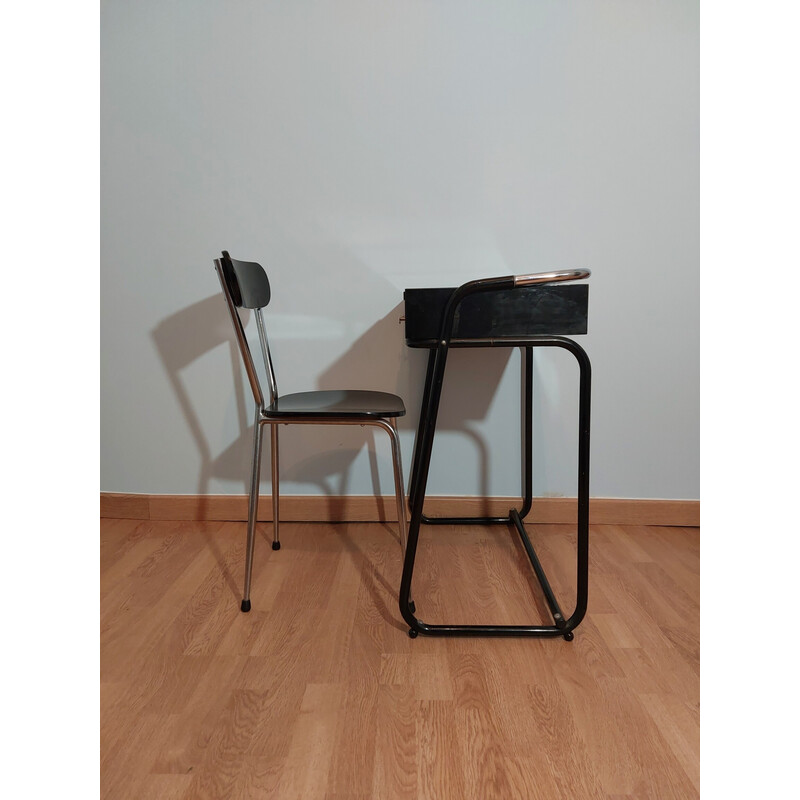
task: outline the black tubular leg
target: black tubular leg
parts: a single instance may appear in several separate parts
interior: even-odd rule
[[[400,612],[410,627],[409,635],[415,637],[419,634],[437,636],[498,637],[529,636],[574,638],[573,631],[585,617],[588,600],[589,512],[589,471],[591,368],[586,352],[575,342],[564,337],[554,336],[508,343],[504,346],[524,346],[526,350],[526,376],[525,399],[526,411],[532,411],[531,370],[533,346],[554,346],[569,350],[578,362],[580,373],[579,400],[577,573],[576,608],[566,621],[545,573],[526,532],[520,511],[512,510],[508,517],[516,527],[538,579],[556,624],[552,625],[468,625],[428,624],[417,618],[408,601],[420,530],[424,517],[422,513],[447,355],[447,344],[441,341],[436,349],[430,384],[424,406],[427,414],[421,418],[412,480],[415,490],[412,504],[408,540],[400,591]],[[525,425],[525,460],[528,465],[532,450],[528,442],[531,426]],[[526,507],[530,469],[526,474]]]
[[[578,625],[585,615],[588,601],[589,533],[590,444],[591,366],[587,354],[579,345],[567,339],[571,346],[569,348],[578,361],[580,369],[579,402],[579,441],[578,464],[578,517],[577,568],[577,592],[576,609],[570,620],[572,628]]]
[[[409,485],[409,505],[412,506],[417,492],[417,478],[419,471],[419,464],[421,453],[421,444],[423,436],[425,420],[428,414],[429,400],[430,389],[434,371],[436,352],[435,348],[429,351],[424,389],[417,434],[414,447]]]
[[[520,518],[524,520],[530,511],[532,504],[532,479],[533,471],[532,460],[533,396],[532,378],[533,372],[533,348],[528,346],[524,348],[524,367],[523,371],[524,391],[524,413],[523,417],[524,435],[524,456],[523,460],[524,478],[524,492],[523,505],[519,512]]]
[[[414,495],[410,505],[410,517],[406,549],[399,598],[400,611],[405,621],[411,626],[410,633],[414,637],[420,630],[420,625],[410,606],[410,593],[414,564],[422,519],[422,513],[429,470],[447,355],[447,345],[442,341],[431,354],[429,362],[429,372],[428,391],[423,402],[425,413],[420,419],[418,437],[415,448],[415,472],[410,483],[414,488]]]

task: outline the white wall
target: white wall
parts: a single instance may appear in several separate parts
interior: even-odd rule
[[[698,11],[696,0],[435,2],[234,2],[219,0],[106,0],[102,7],[102,491],[151,493],[245,493],[252,401],[232,356],[230,326],[211,261],[221,250],[265,264],[275,297],[267,315],[281,392],[346,385],[397,391],[411,412],[402,431],[405,464],[410,465],[425,355],[404,347],[401,291],[410,286],[453,286],[476,277],[580,266],[591,267],[589,334],[579,339],[593,362],[591,495],[603,497],[699,498]],[[519,491],[519,353],[479,351],[453,353],[429,487],[431,494],[514,494]],[[377,475],[384,495],[392,492],[388,445],[359,428],[282,429],[282,488],[287,494],[372,493]],[[575,495],[577,371],[568,353],[548,350],[536,354],[535,495]]]

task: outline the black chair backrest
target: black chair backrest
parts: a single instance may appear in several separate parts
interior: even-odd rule
[[[277,385],[262,314],[262,309],[270,303],[271,295],[269,281],[263,268],[257,263],[232,259],[227,251],[222,251],[222,257],[214,261],[229,310],[241,354],[257,407],[263,409],[277,399]],[[258,329],[258,337],[269,389],[268,400],[264,394],[239,311],[240,308],[253,309]]]
[[[224,277],[234,303],[239,308],[243,307],[252,309],[265,307],[269,304],[271,297],[269,280],[263,268],[258,263],[232,259],[227,251],[222,251],[222,268]]]

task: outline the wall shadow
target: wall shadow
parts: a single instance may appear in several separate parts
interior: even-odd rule
[[[252,440],[252,425],[248,425],[252,404],[249,386],[245,385],[240,364],[241,360],[226,306],[221,295],[217,294],[204,299],[162,320],[150,333],[179,405],[199,452],[201,462],[197,485],[197,493],[200,498],[199,518],[206,518],[208,488],[213,477],[220,477],[233,480],[242,479],[247,486],[246,472],[242,471],[242,455],[249,450]],[[200,358],[221,345],[228,349],[239,432],[234,441],[219,455],[214,457],[182,375],[183,371]],[[240,588],[228,569],[224,557],[214,538],[201,526],[207,545],[213,554],[229,587],[235,596],[239,596]]]
[[[405,342],[405,327],[401,320],[405,305],[401,302],[359,337],[352,346],[319,376],[317,384],[319,389],[361,388],[392,392],[403,398],[408,413],[397,421],[399,429],[416,431],[418,426],[429,350],[408,347]],[[489,471],[488,445],[471,426],[471,422],[485,419],[511,356],[511,348],[471,348],[452,351],[449,356],[436,430],[461,434],[474,443],[478,455],[480,495],[488,497]],[[403,465],[408,474],[410,458],[406,458]]]

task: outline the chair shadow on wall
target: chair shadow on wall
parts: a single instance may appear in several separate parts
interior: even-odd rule
[[[246,479],[246,448],[252,434],[252,426],[248,426],[247,420],[251,415],[247,408],[249,387],[245,387],[240,365],[240,358],[227,311],[218,295],[213,295],[177,312],[160,323],[150,332],[183,416],[198,449],[200,460],[200,467],[197,487],[198,503],[196,519],[209,520],[209,512],[207,496],[211,478]],[[214,457],[200,418],[184,383],[183,372],[209,352],[221,346],[226,348],[229,353],[239,433],[235,440],[221,453]],[[214,538],[203,525],[203,535],[219,566],[229,587],[238,595],[239,589]]]
[[[405,307],[402,302],[360,336],[347,351],[319,376],[318,389],[336,389],[343,385],[391,392],[403,398],[407,409],[406,416],[398,419],[398,429],[417,432],[428,357],[428,349],[410,348],[405,344],[405,329],[401,320]],[[463,435],[473,443],[477,452],[479,496],[485,498],[489,495],[489,449],[483,437],[470,426],[472,422],[485,419],[510,358],[511,350],[507,348],[473,348],[466,350],[454,350],[450,352],[436,430]],[[410,457],[404,463],[406,481],[410,478]],[[377,476],[373,471],[373,486],[377,485]]]

